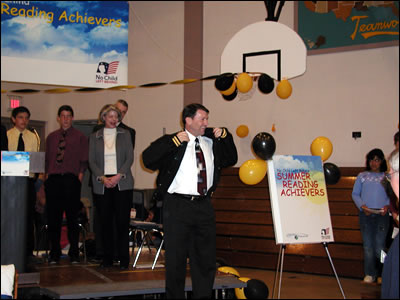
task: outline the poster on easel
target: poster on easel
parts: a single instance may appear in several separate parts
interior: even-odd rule
[[[1,151],[1,176],[29,176],[30,156],[30,152],[18,151]]]
[[[274,155],[271,160],[268,160],[268,179],[276,244],[293,244],[322,243],[333,242],[334,240],[328,201],[327,190],[321,156],[280,155]]]

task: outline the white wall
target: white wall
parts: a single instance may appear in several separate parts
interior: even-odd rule
[[[332,141],[333,153],[328,161],[340,166],[363,166],[365,154],[374,147],[379,147],[387,154],[393,149],[393,135],[398,129],[399,95],[399,46],[383,48],[307,56],[307,73],[290,81],[293,87],[293,94],[285,101],[276,96],[275,91],[268,95],[261,95],[258,90],[248,101],[224,101],[214,86],[214,81],[203,81],[203,103],[210,111],[210,126],[226,126],[234,135],[239,154],[238,168],[245,160],[256,158],[251,150],[251,139],[259,132],[266,131],[273,134],[277,145],[276,154],[287,154],[310,155],[310,143],[315,137],[323,135]],[[75,120],[96,119],[99,110],[105,103],[111,103],[120,98],[126,99],[130,106],[124,122],[137,130],[134,171],[136,188],[153,188],[156,174],[143,169],[140,160],[141,153],[152,141],[162,135],[164,127],[169,134],[180,129],[179,119],[183,104],[183,85],[167,85],[153,88],[137,88],[124,91],[105,91],[90,93],[47,94],[43,92],[24,95],[24,103],[31,111],[33,120],[47,120],[47,134],[57,128],[56,115],[59,106],[68,103],[75,109]],[[183,65],[184,3],[180,1],[130,1],[129,54],[129,85],[138,85],[154,82],[168,82],[183,79]],[[203,77],[219,74],[220,56],[226,44],[234,34],[247,25],[266,19],[266,9],[263,1],[204,1],[204,18]],[[279,21],[293,29],[293,2],[286,1]],[[44,90],[55,87],[1,82],[2,90],[29,88]],[[250,130],[249,136],[243,139],[236,137],[235,130],[239,124],[246,124]],[[1,93],[1,116],[10,116],[5,107],[8,93]],[[362,138],[355,140],[351,137],[351,131],[362,131]],[[272,133],[271,128],[275,122],[276,132]]]
[[[276,154],[310,155],[310,145],[317,136],[327,136],[333,144],[333,152],[328,161],[340,167],[351,166],[364,166],[366,153],[374,147],[381,148],[387,155],[393,148],[393,135],[398,129],[399,97],[399,46],[392,47],[307,56],[307,69],[304,75],[290,80],[294,91],[288,99],[282,101],[274,91],[268,95],[261,94],[257,89],[251,99],[244,101],[235,100],[231,102],[223,100],[211,81],[204,84],[204,105],[211,110],[210,119],[211,124],[227,126],[233,133],[240,124],[248,125],[250,132],[247,138],[239,138],[234,134],[239,154],[238,167],[247,160],[256,158],[251,149],[252,138],[259,132],[267,132],[273,135],[277,145]],[[204,74],[219,74],[220,57],[225,46],[232,37],[245,26],[264,20],[267,16],[264,1],[241,2],[205,1],[204,38]],[[286,1],[278,21],[294,29],[294,2]],[[362,131],[362,138],[355,141],[352,137],[352,131]],[[276,133],[271,133],[272,124],[276,125]]]

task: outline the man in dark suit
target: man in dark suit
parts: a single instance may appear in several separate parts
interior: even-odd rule
[[[152,170],[159,170],[156,195],[163,198],[163,224],[165,243],[166,283],[166,298],[181,299],[186,298],[184,293],[187,262],[189,257],[193,291],[193,298],[211,298],[216,269],[216,234],[215,215],[211,200],[211,196],[219,180],[221,169],[234,165],[237,161],[237,152],[232,136],[226,128],[208,128],[208,109],[200,104],[190,104],[183,109],[182,116],[184,130],[170,135],[165,135],[153,142],[143,153],[143,162],[146,167]]]

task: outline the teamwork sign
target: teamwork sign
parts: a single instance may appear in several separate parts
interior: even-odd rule
[[[343,51],[399,45],[399,1],[295,1],[295,28],[307,47],[308,54],[316,54]]]
[[[57,85],[106,88],[121,85],[127,85],[129,5],[127,1],[1,1],[1,67],[2,81],[20,82]]]
[[[271,204],[274,223],[275,238],[277,244],[297,244],[330,242],[334,241],[327,195],[327,191],[321,157],[317,156],[275,155],[272,159],[268,161],[268,176]]]

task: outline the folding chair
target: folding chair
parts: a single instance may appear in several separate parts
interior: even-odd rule
[[[162,230],[162,224],[158,224],[153,222],[135,221],[132,221],[130,226],[134,226],[136,229],[141,230],[145,232],[145,236],[142,240],[137,253],[135,259],[133,266],[133,268],[135,268],[145,242],[149,243],[150,240],[151,242],[151,233],[156,232],[162,233],[161,234],[162,238],[161,239],[160,245],[158,247],[157,252],[152,265],[152,269],[154,269],[160,253],[164,242]]]
[[[49,243],[48,228],[47,219],[39,230],[36,228],[35,236],[36,234],[35,241],[36,255],[38,256],[42,245],[43,243],[47,260],[49,257]],[[83,244],[84,263],[87,263],[86,242],[87,232],[88,220],[85,214],[81,211],[78,215],[77,222],[78,227],[79,225],[80,233],[82,234]],[[62,221],[62,226],[67,226],[67,222],[64,217]]]
[[[134,256],[134,252],[135,246],[138,242],[139,237],[138,234],[140,234],[140,240],[144,238],[145,236],[145,231],[138,227],[136,227],[134,223],[131,222],[136,221],[144,221],[147,215],[146,212],[145,205],[144,207],[145,192],[144,190],[134,189],[133,193],[132,206],[136,211],[136,214],[134,218],[131,217],[129,229],[129,234],[133,242],[132,249],[132,257]],[[150,252],[151,250],[149,244],[148,243],[149,249]]]
[[[130,224],[130,231],[134,233],[134,241],[137,242],[136,236],[139,231],[142,235],[142,239],[137,253],[134,261],[133,268],[135,268],[141,253],[144,246],[146,242],[150,252],[152,251],[150,247],[151,243],[155,246],[152,240],[152,234],[156,232],[160,233],[161,239],[155,258],[153,262],[152,268],[153,270],[155,266],[163,245],[164,241],[161,220],[160,223],[152,222],[148,222],[144,221],[145,211],[144,205],[145,197],[145,190],[134,190],[133,203],[137,209],[137,218],[131,219]],[[157,203],[157,207],[161,207],[161,202]],[[132,253],[133,256],[133,250]]]

